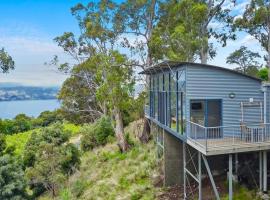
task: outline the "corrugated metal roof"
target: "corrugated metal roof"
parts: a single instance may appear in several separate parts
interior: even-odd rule
[[[164,70],[167,70],[171,68],[171,69],[185,65],[187,66],[191,65],[204,66],[208,67],[222,70],[227,71],[243,76],[256,80],[260,82],[262,82],[262,80],[258,78],[244,74],[240,72],[230,69],[222,67],[206,64],[197,63],[187,62],[169,61],[164,61],[160,63],[149,67],[147,68],[143,71],[138,74],[148,74],[146,75],[158,73]]]

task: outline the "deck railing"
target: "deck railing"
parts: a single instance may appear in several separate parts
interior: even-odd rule
[[[268,142],[270,143],[270,123],[248,123],[236,125],[229,126],[207,127],[198,124],[190,121],[187,121],[187,138],[191,141],[195,143],[206,150],[210,150],[215,148],[221,148],[231,146],[234,148],[238,146],[252,145],[254,144],[259,145]]]

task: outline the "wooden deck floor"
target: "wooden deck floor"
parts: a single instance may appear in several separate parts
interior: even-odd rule
[[[238,138],[228,138],[212,139],[208,139],[207,142],[203,139],[198,139],[196,140],[188,138],[187,143],[203,153],[203,154],[208,155],[228,154],[230,153],[245,152],[254,151],[265,150],[270,149],[270,140],[269,140],[262,142],[250,142],[242,140]]]

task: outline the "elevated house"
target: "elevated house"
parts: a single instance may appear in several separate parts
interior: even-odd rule
[[[197,185],[198,199],[203,199],[202,180],[205,174],[209,177],[216,200],[220,198],[219,190],[217,188],[214,174],[219,171],[226,170],[229,183],[229,198],[233,199],[233,182],[234,178],[237,174],[240,158],[243,154],[253,156],[252,158],[258,165],[258,175],[254,172],[253,176],[256,176],[261,190],[267,192],[267,152],[270,148],[270,85],[264,83],[259,79],[228,69],[210,65],[184,62],[175,62],[167,61],[148,68],[141,73],[148,76],[149,84],[149,100],[145,108],[145,114],[151,124],[151,131],[156,135],[156,139],[159,149],[163,156],[164,160],[165,185],[183,185],[185,198],[188,198],[188,185],[191,178]]]

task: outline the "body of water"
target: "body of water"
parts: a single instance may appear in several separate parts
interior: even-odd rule
[[[17,114],[25,113],[28,117],[29,116],[37,117],[41,112],[48,110],[52,111],[60,107],[60,103],[58,100],[54,99],[55,100],[35,100],[15,101],[6,101],[0,102],[0,118],[5,119],[10,119],[14,118]]]

